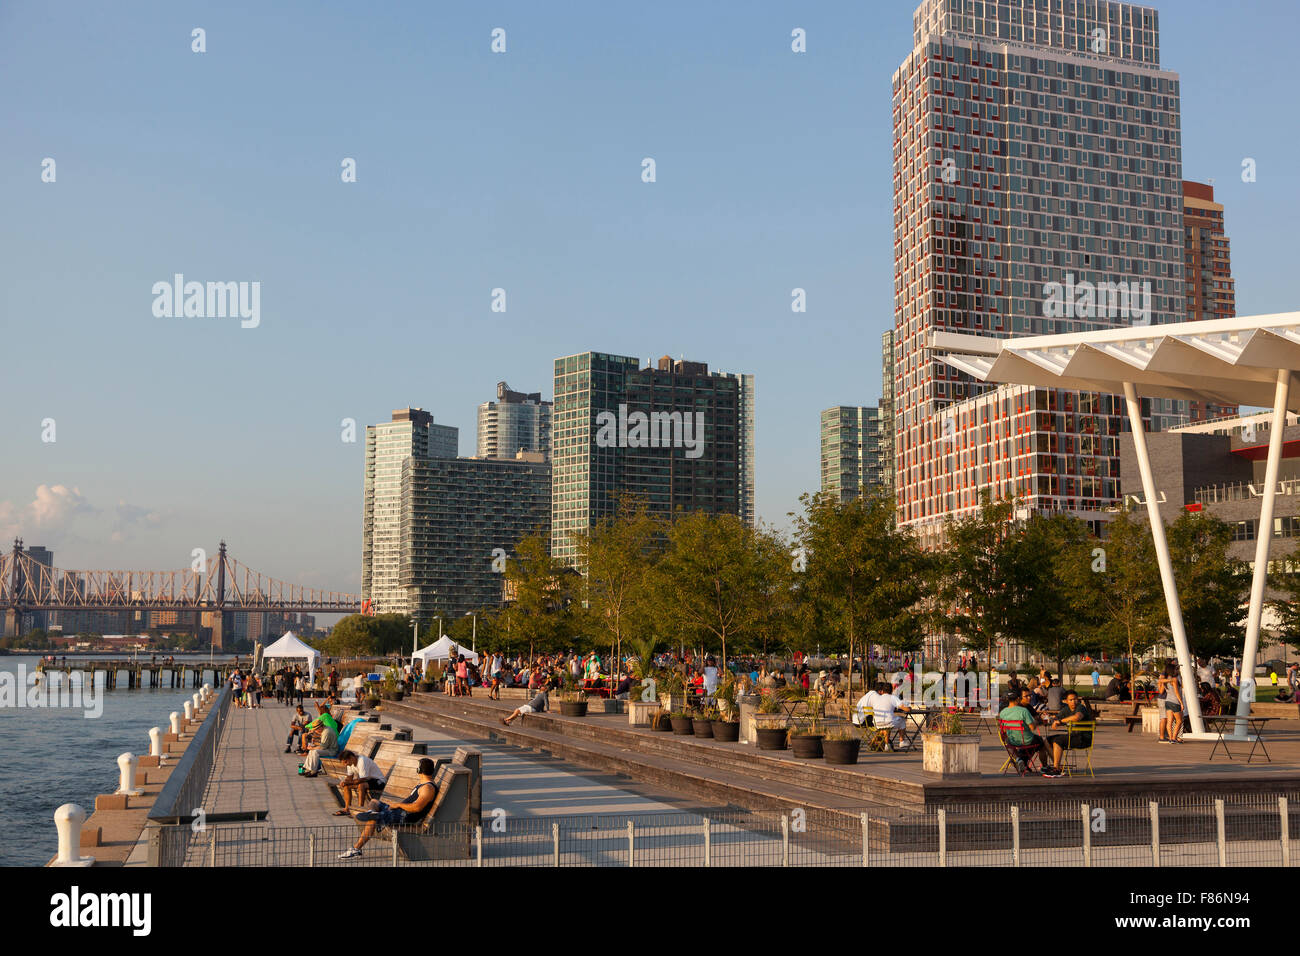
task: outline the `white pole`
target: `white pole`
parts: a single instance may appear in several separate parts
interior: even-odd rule
[[[1232,735],[1224,735],[1228,739],[1249,740],[1245,719],[1249,716],[1255,694],[1255,667],[1267,574],[1268,555],[1271,543],[1275,499],[1286,418],[1291,372],[1285,369],[1278,369],[1274,410],[1270,434],[1260,522],[1256,537],[1256,550],[1237,707],[1237,719]]]
[[[1199,706],[1199,696],[1190,657],[1164,525],[1159,509],[1146,438],[1141,416],[1141,408],[1133,382],[1124,382],[1124,391],[1148,512],[1150,526],[1163,586],[1175,648],[1179,661],[1185,705],[1192,735],[1207,740]]]

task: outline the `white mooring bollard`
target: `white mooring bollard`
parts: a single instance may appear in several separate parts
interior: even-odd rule
[[[93,864],[94,857],[80,857],[80,833],[87,816],[85,810],[75,804],[67,803],[57,808],[54,814],[54,819],[58,834],[58,855],[52,865],[58,867],[86,867]]]
[[[204,700],[208,700],[212,698],[213,694],[212,685],[210,684],[204,684],[203,688]]]
[[[117,759],[120,772],[120,781],[117,793],[132,796],[140,795],[142,791],[136,789],[135,784],[138,760],[130,751],[120,755]]]
[[[170,732],[173,734],[180,735],[180,716],[178,712],[173,711],[169,716],[170,724]]]
[[[200,710],[203,702],[199,693],[197,692],[192,695],[193,710],[196,712]]]
[[[160,766],[165,762],[165,757],[162,746],[162,740],[163,732],[160,727],[155,726],[149,730],[150,746],[150,755],[159,759]]]
[[[194,709],[191,701],[185,701],[183,705],[184,720],[189,721],[193,719],[193,715]]]

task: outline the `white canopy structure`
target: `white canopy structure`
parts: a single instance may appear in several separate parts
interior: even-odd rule
[[[310,679],[314,680],[314,673],[320,658],[320,652],[301,641],[293,632],[288,631],[263,651],[263,660],[280,659],[293,659],[306,660]]]
[[[1261,529],[1271,529],[1287,411],[1300,411],[1300,395],[1292,396],[1291,378],[1300,368],[1300,312],[1152,326],[1136,326],[1048,336],[1002,339],[942,332],[932,333],[929,344],[938,359],[980,381],[1121,394],[1125,397],[1180,670],[1188,718],[1195,736],[1205,736],[1196,680],[1188,647],[1141,416],[1140,395],[1272,407],[1273,413],[1261,507]],[[1254,675],[1272,535],[1257,535],[1237,716],[1248,716],[1255,693]],[[1230,739],[1247,737],[1245,720],[1238,720]]]
[[[467,659],[477,664],[479,660],[477,653],[456,643],[447,636],[443,636],[433,643],[413,653],[412,660],[420,660],[425,668],[430,661],[442,661],[463,654]]]

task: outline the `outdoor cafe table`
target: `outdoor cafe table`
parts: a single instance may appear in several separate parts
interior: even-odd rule
[[[909,748],[914,747],[916,739],[919,735],[929,724],[933,716],[944,713],[944,708],[931,708],[913,707],[905,714],[908,723],[912,724],[912,729],[909,733],[905,724],[903,731],[903,735]]]
[[[1267,717],[1226,715],[1222,716],[1204,716],[1203,720],[1217,735],[1209,759],[1212,761],[1215,753],[1221,746],[1228,759],[1233,759],[1227,745],[1226,733],[1229,724],[1234,724],[1239,720],[1245,721],[1254,737],[1247,760],[1249,764],[1257,747],[1262,751],[1267,761],[1272,763],[1263,742],[1263,733],[1266,723],[1277,718]]]

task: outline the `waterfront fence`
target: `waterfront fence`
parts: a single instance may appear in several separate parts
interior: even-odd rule
[[[181,826],[160,828],[161,858],[172,866],[469,866],[750,866],[754,867],[913,866],[977,867],[982,866],[1290,866],[1292,842],[1300,828],[1291,812],[1300,792],[1222,795],[1190,795],[1150,800],[1139,798],[954,805],[919,812],[745,811],[732,808],[686,812],[516,818],[486,813],[482,826],[438,825],[426,834],[413,827],[381,834],[366,845],[360,858],[338,861],[361,833],[358,824],[278,827],[263,823],[210,826],[200,832]]]
[[[218,746],[225,727],[232,698],[232,686],[227,682],[218,690],[210,710],[172,771],[148,814],[148,825],[156,828],[145,832],[149,839],[149,864],[155,866],[182,866],[185,859],[185,842],[177,838],[184,833],[193,832],[192,820],[195,810],[202,807],[203,798],[215,763]]]

